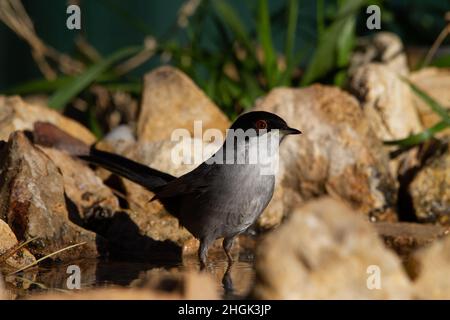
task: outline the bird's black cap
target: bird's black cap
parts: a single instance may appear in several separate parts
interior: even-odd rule
[[[284,134],[302,134],[299,130],[288,126],[285,120],[284,120],[276,114],[264,111],[254,111],[245,113],[238,117],[233,124],[230,129],[234,130],[241,129],[245,131],[250,129],[259,130],[265,130],[269,131],[274,129],[278,129]]]

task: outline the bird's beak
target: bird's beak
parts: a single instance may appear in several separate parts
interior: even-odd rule
[[[291,135],[302,134],[302,132],[301,131],[294,128],[289,128],[289,127],[287,128],[282,130],[283,133],[287,135]]]

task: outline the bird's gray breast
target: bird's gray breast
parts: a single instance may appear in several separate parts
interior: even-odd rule
[[[240,233],[247,229],[257,219],[269,202],[273,194],[275,177],[272,175],[262,175],[259,165],[253,164],[222,164],[215,167],[207,182],[205,189],[194,197],[187,198],[183,199],[181,221],[196,237],[201,238],[205,236],[215,237],[213,238],[225,237]]]

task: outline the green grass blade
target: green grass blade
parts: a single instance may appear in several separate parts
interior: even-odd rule
[[[384,141],[384,145],[395,145],[403,147],[411,147],[422,143],[430,139],[436,134],[441,131],[449,127],[448,123],[441,121],[432,127],[425,130],[420,133],[412,135],[407,138],[398,140]]]
[[[90,105],[88,108],[88,120],[89,128],[93,134],[98,138],[96,139],[101,139],[103,136],[103,132],[96,116],[95,107],[95,106]]]
[[[448,112],[445,107],[440,104],[413,83],[406,79],[402,79],[406,82],[407,82],[415,94],[430,107],[431,110],[440,116],[443,121],[450,125],[450,117]]]
[[[82,91],[99,77],[114,64],[123,59],[142,50],[142,47],[127,47],[129,48],[124,48],[112,54],[108,57],[93,65],[84,72],[62,87],[51,96],[48,102],[49,106],[56,109],[61,109]]]
[[[276,55],[272,40],[270,21],[270,16],[268,2],[267,0],[258,0],[257,27],[258,37],[263,49],[264,55],[264,70],[268,84],[269,88],[271,88],[274,86],[277,75]]]
[[[320,40],[312,59],[307,68],[301,82],[301,85],[307,85],[332,71],[337,66],[338,58],[339,46],[341,46],[343,56],[340,58],[342,59],[346,57],[351,37],[349,37],[348,33],[341,33],[346,27],[350,31],[354,29],[350,20],[354,19],[358,11],[367,0],[347,0],[349,1],[342,2],[334,21],[324,32]]]
[[[338,68],[345,68],[349,63],[350,59],[356,40],[355,32],[356,18],[355,16],[351,16],[346,19],[343,27],[337,40],[337,60],[336,64]],[[347,77],[347,70],[341,71],[336,74],[334,83],[338,86],[342,86],[344,84]]]

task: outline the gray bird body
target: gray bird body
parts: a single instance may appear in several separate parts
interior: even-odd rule
[[[261,214],[271,200],[274,190],[275,178],[273,174],[263,174],[262,166],[270,165],[270,159],[260,163],[250,163],[249,155],[257,146],[257,138],[252,138],[247,141],[242,141],[233,147],[237,158],[241,156],[245,163],[230,163],[212,164],[205,162],[192,171],[169,183],[161,191],[156,194],[155,198],[159,199],[179,197],[179,203],[178,212],[174,213],[182,224],[197,238],[201,240],[202,244],[206,249],[215,239],[224,238],[226,242],[232,242],[235,237],[250,227]],[[226,157],[227,153],[225,144],[218,152]]]

